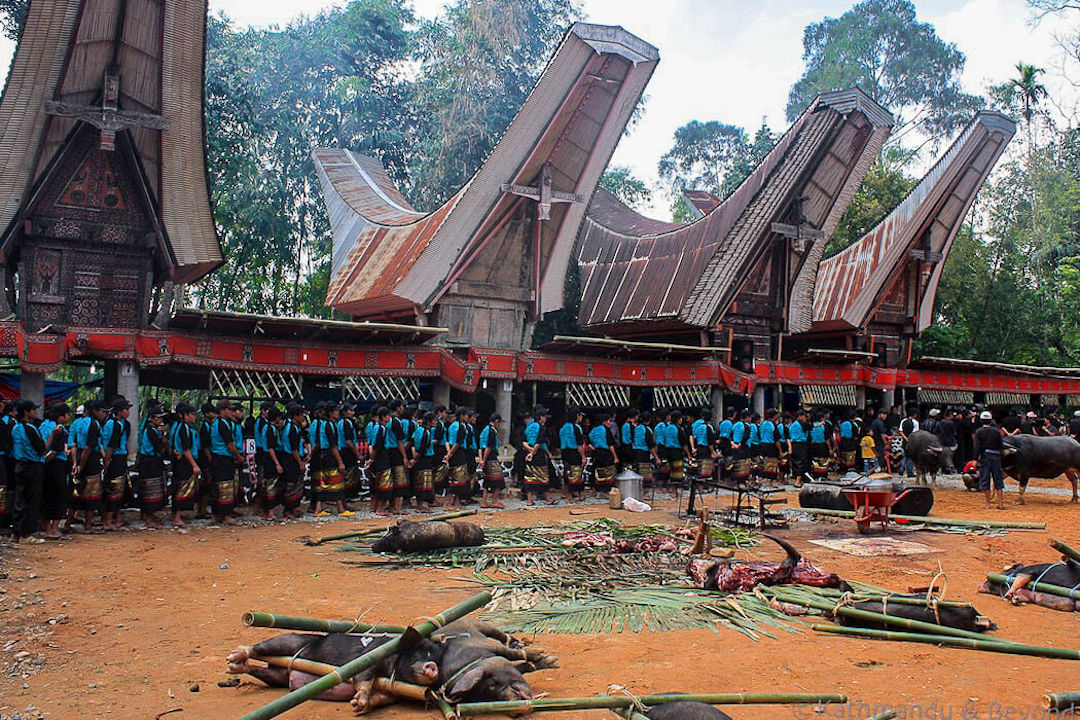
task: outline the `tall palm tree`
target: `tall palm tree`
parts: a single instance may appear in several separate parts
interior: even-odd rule
[[[1033,149],[1032,135],[1033,131],[1032,124],[1038,106],[1048,95],[1048,89],[1039,82],[1039,76],[1044,74],[1045,70],[1030,64],[1020,62],[1015,66],[1019,76],[1009,80],[1006,84],[1007,96],[1021,107],[1027,133],[1029,157]]]

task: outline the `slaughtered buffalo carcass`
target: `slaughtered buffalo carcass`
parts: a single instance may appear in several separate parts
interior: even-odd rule
[[[644,715],[651,720],[732,720],[730,716],[710,705],[698,702],[688,701],[677,701],[653,706]]]
[[[1072,485],[1072,503],[1078,502],[1078,480],[1080,480],[1080,443],[1068,436],[1046,437],[1021,434],[1003,438],[1002,464],[1004,472],[1019,482],[1019,503],[1024,505],[1024,494],[1030,478],[1053,479],[1065,474]]]
[[[939,439],[935,434],[921,430],[909,434],[905,454],[912,462],[916,471],[917,480],[920,485],[925,485],[927,475],[936,483],[936,477],[941,468],[941,458],[944,449]]]
[[[1006,568],[1001,574],[1013,579],[1009,585],[988,579],[980,588],[980,592],[997,595],[1011,601],[1014,604],[1031,603],[1059,611],[1070,612],[1080,610],[1080,600],[1038,591],[1038,582],[1070,589],[1080,587],[1080,565],[1069,558],[1063,562],[1032,564],[1028,565],[1018,564]]]
[[[374,543],[372,547],[373,552],[405,553],[429,551],[446,548],[480,546],[485,542],[485,533],[479,525],[465,522],[425,521],[402,520],[388,530],[387,534]]]
[[[850,607],[868,612],[935,624],[973,632],[985,632],[996,629],[996,624],[980,613],[973,606],[935,605],[933,600],[916,604],[904,601],[925,600],[927,596],[895,595],[883,600],[875,599],[852,602]],[[893,630],[894,626],[881,622],[840,614],[836,619],[840,624],[874,629]]]
[[[315,681],[320,675],[302,670],[305,661],[338,667],[390,641],[394,636],[382,634],[358,635],[338,633],[322,634],[288,633],[265,640],[252,646],[240,646],[227,656],[227,671],[232,674],[248,674],[269,686],[296,689]],[[366,710],[393,702],[395,698],[372,688],[376,677],[394,678],[414,685],[433,686],[439,679],[438,660],[445,649],[438,643],[425,639],[411,648],[393,655],[354,677],[351,682],[342,682],[318,696],[320,700],[350,702],[359,710]],[[251,661],[265,658],[280,658],[293,659],[289,667],[254,665]]]
[[[819,570],[803,558],[791,544],[772,535],[763,534],[786,551],[787,557],[780,563],[760,561],[740,562],[729,560],[696,559],[691,561],[688,570],[695,586],[705,589],[732,592],[748,592],[758,585],[802,584],[823,587],[838,588],[844,583],[838,575]]]

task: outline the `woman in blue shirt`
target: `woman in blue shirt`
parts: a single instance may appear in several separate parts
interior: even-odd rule
[[[760,443],[759,454],[762,458],[762,466],[761,473],[763,478],[773,481],[777,480],[779,476],[779,443],[777,435],[777,424],[775,420],[778,411],[770,409],[765,412],[765,419],[759,426],[758,432]]]
[[[577,408],[570,408],[567,413],[567,420],[559,431],[559,438],[560,448],[568,494],[571,499],[581,499],[584,488],[584,479],[583,470],[585,441],[581,423],[584,417],[583,413]]]
[[[435,455],[432,428],[435,422],[435,414],[431,412],[426,412],[414,430],[410,443],[413,462],[412,473],[412,488],[415,494],[420,512],[429,512],[429,506],[435,502],[434,491],[434,459]]]
[[[856,469],[856,463],[858,447],[859,428],[855,420],[856,414],[854,410],[848,410],[843,421],[839,425],[839,439],[840,445],[839,450],[845,470],[849,471]]]
[[[112,402],[112,416],[106,421],[102,431],[102,442],[104,458],[103,491],[105,502],[105,511],[103,517],[103,526],[106,531],[119,530],[122,525],[120,511],[123,503],[128,481],[128,471],[127,464],[130,424],[127,419],[130,413],[131,403],[122,396],[117,396]]]
[[[732,476],[737,483],[747,481],[751,473],[751,454],[750,421],[752,414],[748,410],[741,413],[738,420],[734,422],[732,427],[731,446],[733,459]]]
[[[68,434],[66,424],[70,418],[70,409],[65,403],[57,402],[49,405],[45,411],[45,419],[39,428],[39,433],[44,441],[46,450],[41,511],[45,526],[45,540],[57,540],[61,538],[60,523],[67,514],[72,493],[69,485]]]
[[[167,446],[161,430],[164,425],[163,420],[165,413],[165,408],[156,403],[146,408],[147,417],[142,421],[138,439],[139,504],[142,517],[147,527],[156,528],[162,527],[155,514],[165,507],[167,495],[165,484],[165,462]]]
[[[823,478],[828,476],[832,457],[832,442],[830,428],[826,422],[825,415],[821,410],[814,414],[814,421],[810,431],[810,438],[811,474],[816,478]]]
[[[479,450],[482,463],[484,482],[482,507],[489,508],[503,508],[500,495],[506,486],[504,470],[499,459],[500,442],[499,433],[502,417],[497,412],[489,416],[487,426],[481,431],[479,439]]]
[[[192,511],[195,507],[201,471],[198,461],[197,433],[195,429],[196,417],[196,408],[188,403],[180,403],[176,408],[177,418],[170,429],[169,436],[170,453],[172,458],[171,495],[172,505],[172,523],[174,527],[181,528],[187,525],[180,513]]]
[[[15,402],[15,423],[12,428],[12,453],[14,461],[15,492],[12,523],[13,536],[16,542],[26,544],[42,544],[43,540],[34,536],[40,526],[40,510],[44,481],[44,466],[45,444],[38,430],[33,423],[38,405],[29,400],[21,399]]]
[[[524,473],[526,501],[528,505],[534,505],[536,496],[543,500],[550,483],[550,458],[547,447],[547,422],[550,417],[550,412],[545,408],[541,407],[536,410],[534,422],[525,428],[524,447],[526,451]],[[557,499],[548,500],[548,504],[557,504]]]
[[[596,425],[592,427],[588,435],[589,443],[593,447],[591,457],[594,476],[594,487],[598,495],[609,490],[614,483],[615,469],[619,459],[615,453],[611,427],[612,419],[608,414],[600,414],[596,419]]]

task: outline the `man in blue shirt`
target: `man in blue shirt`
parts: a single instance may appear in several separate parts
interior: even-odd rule
[[[12,521],[12,533],[16,542],[23,544],[42,544],[43,540],[34,536],[40,525],[40,509],[44,480],[44,456],[46,452],[44,441],[33,423],[38,405],[29,400],[21,399],[15,402],[15,422],[12,428],[12,453],[15,463],[15,492]]]
[[[559,434],[560,448],[569,499],[581,499],[584,488],[583,466],[585,453],[584,433],[581,424],[585,415],[577,408],[570,408],[567,412],[567,420],[560,429]]]
[[[619,458],[613,444],[612,419],[606,414],[599,414],[596,419],[596,425],[591,428],[588,437],[589,443],[592,447],[592,467],[594,475],[594,487],[598,495],[609,490],[614,483],[615,468]],[[624,453],[629,451],[630,444],[626,444]]]

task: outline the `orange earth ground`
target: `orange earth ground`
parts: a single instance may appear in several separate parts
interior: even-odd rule
[[[171,531],[141,531],[102,536],[80,536],[68,542],[0,551],[0,717],[95,718],[156,718],[170,709],[169,720],[235,718],[281,694],[252,682],[223,689],[225,654],[239,644],[252,644],[271,633],[241,627],[241,613],[251,609],[316,617],[346,618],[368,609],[367,618],[389,623],[420,618],[450,606],[474,592],[472,586],[452,580],[462,571],[362,569],[341,564],[342,555],[326,547],[304,547],[296,537],[349,530],[356,523],[342,522],[196,529],[184,535]],[[562,667],[529,675],[534,691],[558,697],[594,694],[617,682],[637,692],[846,692],[853,705],[816,714],[809,708],[729,707],[735,719],[866,717],[877,703],[899,706],[901,717],[1013,720],[1042,716],[1041,697],[1044,692],[1080,689],[1076,662],[825,636],[809,632],[755,642],[731,630],[585,636],[540,635],[535,642],[559,655]],[[985,573],[1016,561],[1046,561],[1056,556],[1045,544],[1053,536],[1080,547],[1080,508],[1059,497],[1031,494],[1022,508],[1010,494],[1008,511],[983,511],[981,497],[958,490],[940,490],[933,514],[948,517],[1046,521],[1047,531],[1016,531],[1002,537],[922,532],[903,536],[943,550],[935,554],[892,558],[858,558],[809,544],[808,538],[856,536],[851,521],[804,523],[784,532],[817,565],[846,577],[898,589],[926,583],[941,564],[948,575],[948,596],[971,601],[1000,625],[999,635],[1034,644],[1080,649],[1080,616],[1034,607],[1016,607],[976,591]],[[483,525],[517,525],[570,519],[568,506],[476,516]],[[348,705],[313,702],[285,715],[300,718],[351,718]],[[627,522],[677,522],[673,503],[660,503],[660,509],[643,515],[591,507]],[[402,705],[377,710],[377,718],[438,717],[437,711]],[[778,559],[778,548],[766,542],[755,553]],[[610,717],[601,711],[564,714],[560,717]]]

